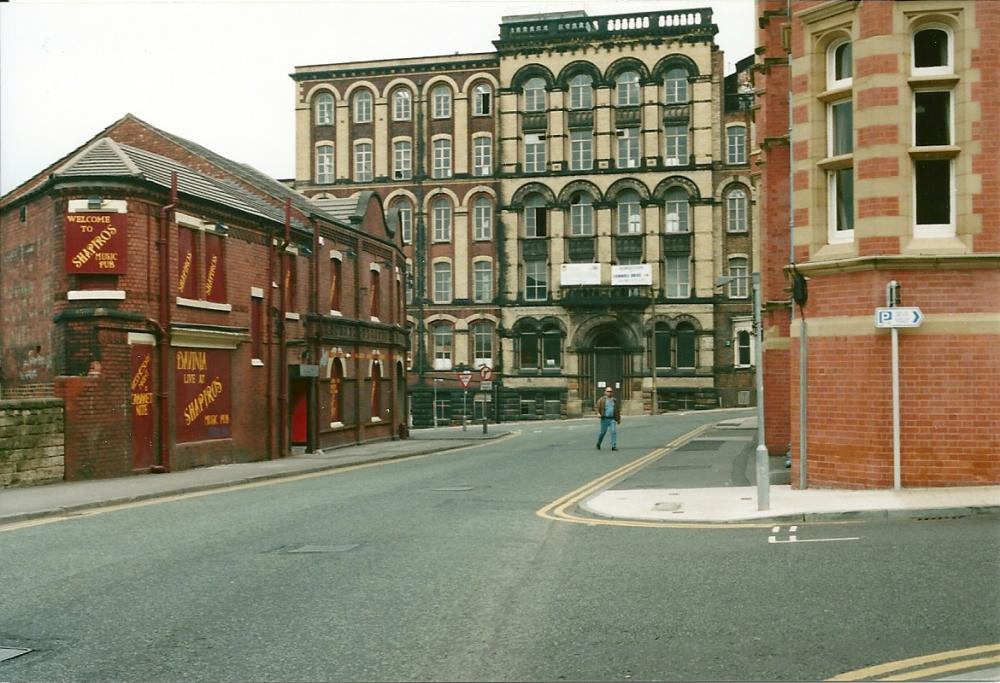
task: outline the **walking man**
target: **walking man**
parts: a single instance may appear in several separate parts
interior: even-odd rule
[[[596,407],[596,412],[600,419],[600,430],[596,446],[599,451],[601,449],[601,445],[607,431],[610,427],[611,439],[611,451],[617,451],[617,429],[616,425],[620,423],[621,417],[619,401],[613,397],[613,389],[610,387],[605,387],[604,394],[597,402]]]

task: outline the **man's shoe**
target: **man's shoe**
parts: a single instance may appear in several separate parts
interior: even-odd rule
[[[601,450],[601,444],[599,443],[596,444],[596,449],[599,450]]]
[[[616,446],[612,446],[611,450],[613,451],[617,451],[617,447]]]

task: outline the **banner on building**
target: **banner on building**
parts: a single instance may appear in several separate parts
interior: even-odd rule
[[[126,256],[127,252],[127,214],[99,212],[82,212],[67,214],[64,221],[65,268],[68,274],[125,274],[127,270]]]
[[[601,285],[601,275],[600,264],[596,263],[572,263],[560,265],[560,286],[585,285]]]
[[[230,421],[231,413],[230,350],[179,348],[175,352],[176,422],[177,442],[184,442],[231,437]]]
[[[617,286],[627,286],[652,285],[652,268],[650,264],[638,264],[636,265],[613,265],[611,269],[611,284]]]

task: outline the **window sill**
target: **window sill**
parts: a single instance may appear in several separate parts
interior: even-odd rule
[[[931,255],[936,256],[958,254],[971,254],[972,250],[959,238],[954,235],[954,228],[950,226],[915,226],[913,238],[902,246],[901,254],[908,255]]]
[[[370,418],[370,422],[373,423],[380,423],[382,422],[381,418],[377,417],[378,416],[374,416]]]
[[[295,312],[286,312],[285,315],[285,319],[288,320],[300,320],[300,314]]]
[[[67,300],[71,301],[90,300],[126,300],[126,292],[123,290],[71,290],[67,292]]]
[[[937,145],[933,146],[911,146],[908,151],[911,158],[916,159],[950,159],[955,158],[960,154],[961,148],[955,145]]]
[[[254,358],[252,359],[251,360],[251,366],[254,367],[264,367],[264,363],[262,359]]]
[[[847,84],[847,85],[831,88],[817,95],[817,99],[825,103],[828,103],[849,97],[852,95],[852,84]]]
[[[225,312],[231,312],[232,308],[232,304],[224,304],[202,300],[194,300],[181,297],[176,297],[176,304],[180,306]]]
[[[916,73],[907,79],[909,86],[913,89],[928,87],[953,87],[960,81],[960,77],[953,73],[948,73],[936,74],[928,73],[924,74]]]
[[[328,312],[330,316],[339,317],[343,317],[343,313],[338,310],[332,309]]]
[[[818,162],[816,166],[825,171],[839,170],[849,168],[853,166],[853,153],[824,158]]]

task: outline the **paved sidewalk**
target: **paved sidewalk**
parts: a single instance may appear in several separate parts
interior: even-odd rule
[[[220,488],[272,479],[276,479],[362,464],[443,452],[506,436],[517,429],[517,425],[491,425],[488,434],[483,435],[481,427],[464,431],[460,427],[413,431],[410,439],[375,442],[265,461],[220,465],[160,474],[150,474],[98,480],[66,482],[47,485],[0,489],[0,525],[37,518],[61,515],[88,509]]]
[[[823,489],[793,490],[789,485],[772,483],[769,489],[770,509],[758,511],[756,486],[732,486],[722,480],[707,487],[673,488],[670,480],[655,467],[656,460],[637,472],[642,474],[643,486],[630,488],[628,479],[585,500],[580,506],[594,515],[623,519],[670,522],[730,523],[744,521],[803,521],[819,519],[849,519],[864,516],[948,516],[1000,512],[1000,486],[986,486],[921,489],[837,490]],[[214,466],[164,474],[135,476],[0,490],[0,525],[113,505],[287,477],[362,464],[444,452],[515,434],[533,423],[508,423],[489,426],[489,434],[483,434],[481,426],[413,430],[409,439],[352,446],[268,461]],[[756,429],[755,418],[721,419],[715,427],[741,430]],[[772,481],[787,481],[787,470],[772,471]],[[721,445],[715,459],[722,459],[726,445]],[[780,468],[781,458],[771,458]]]

